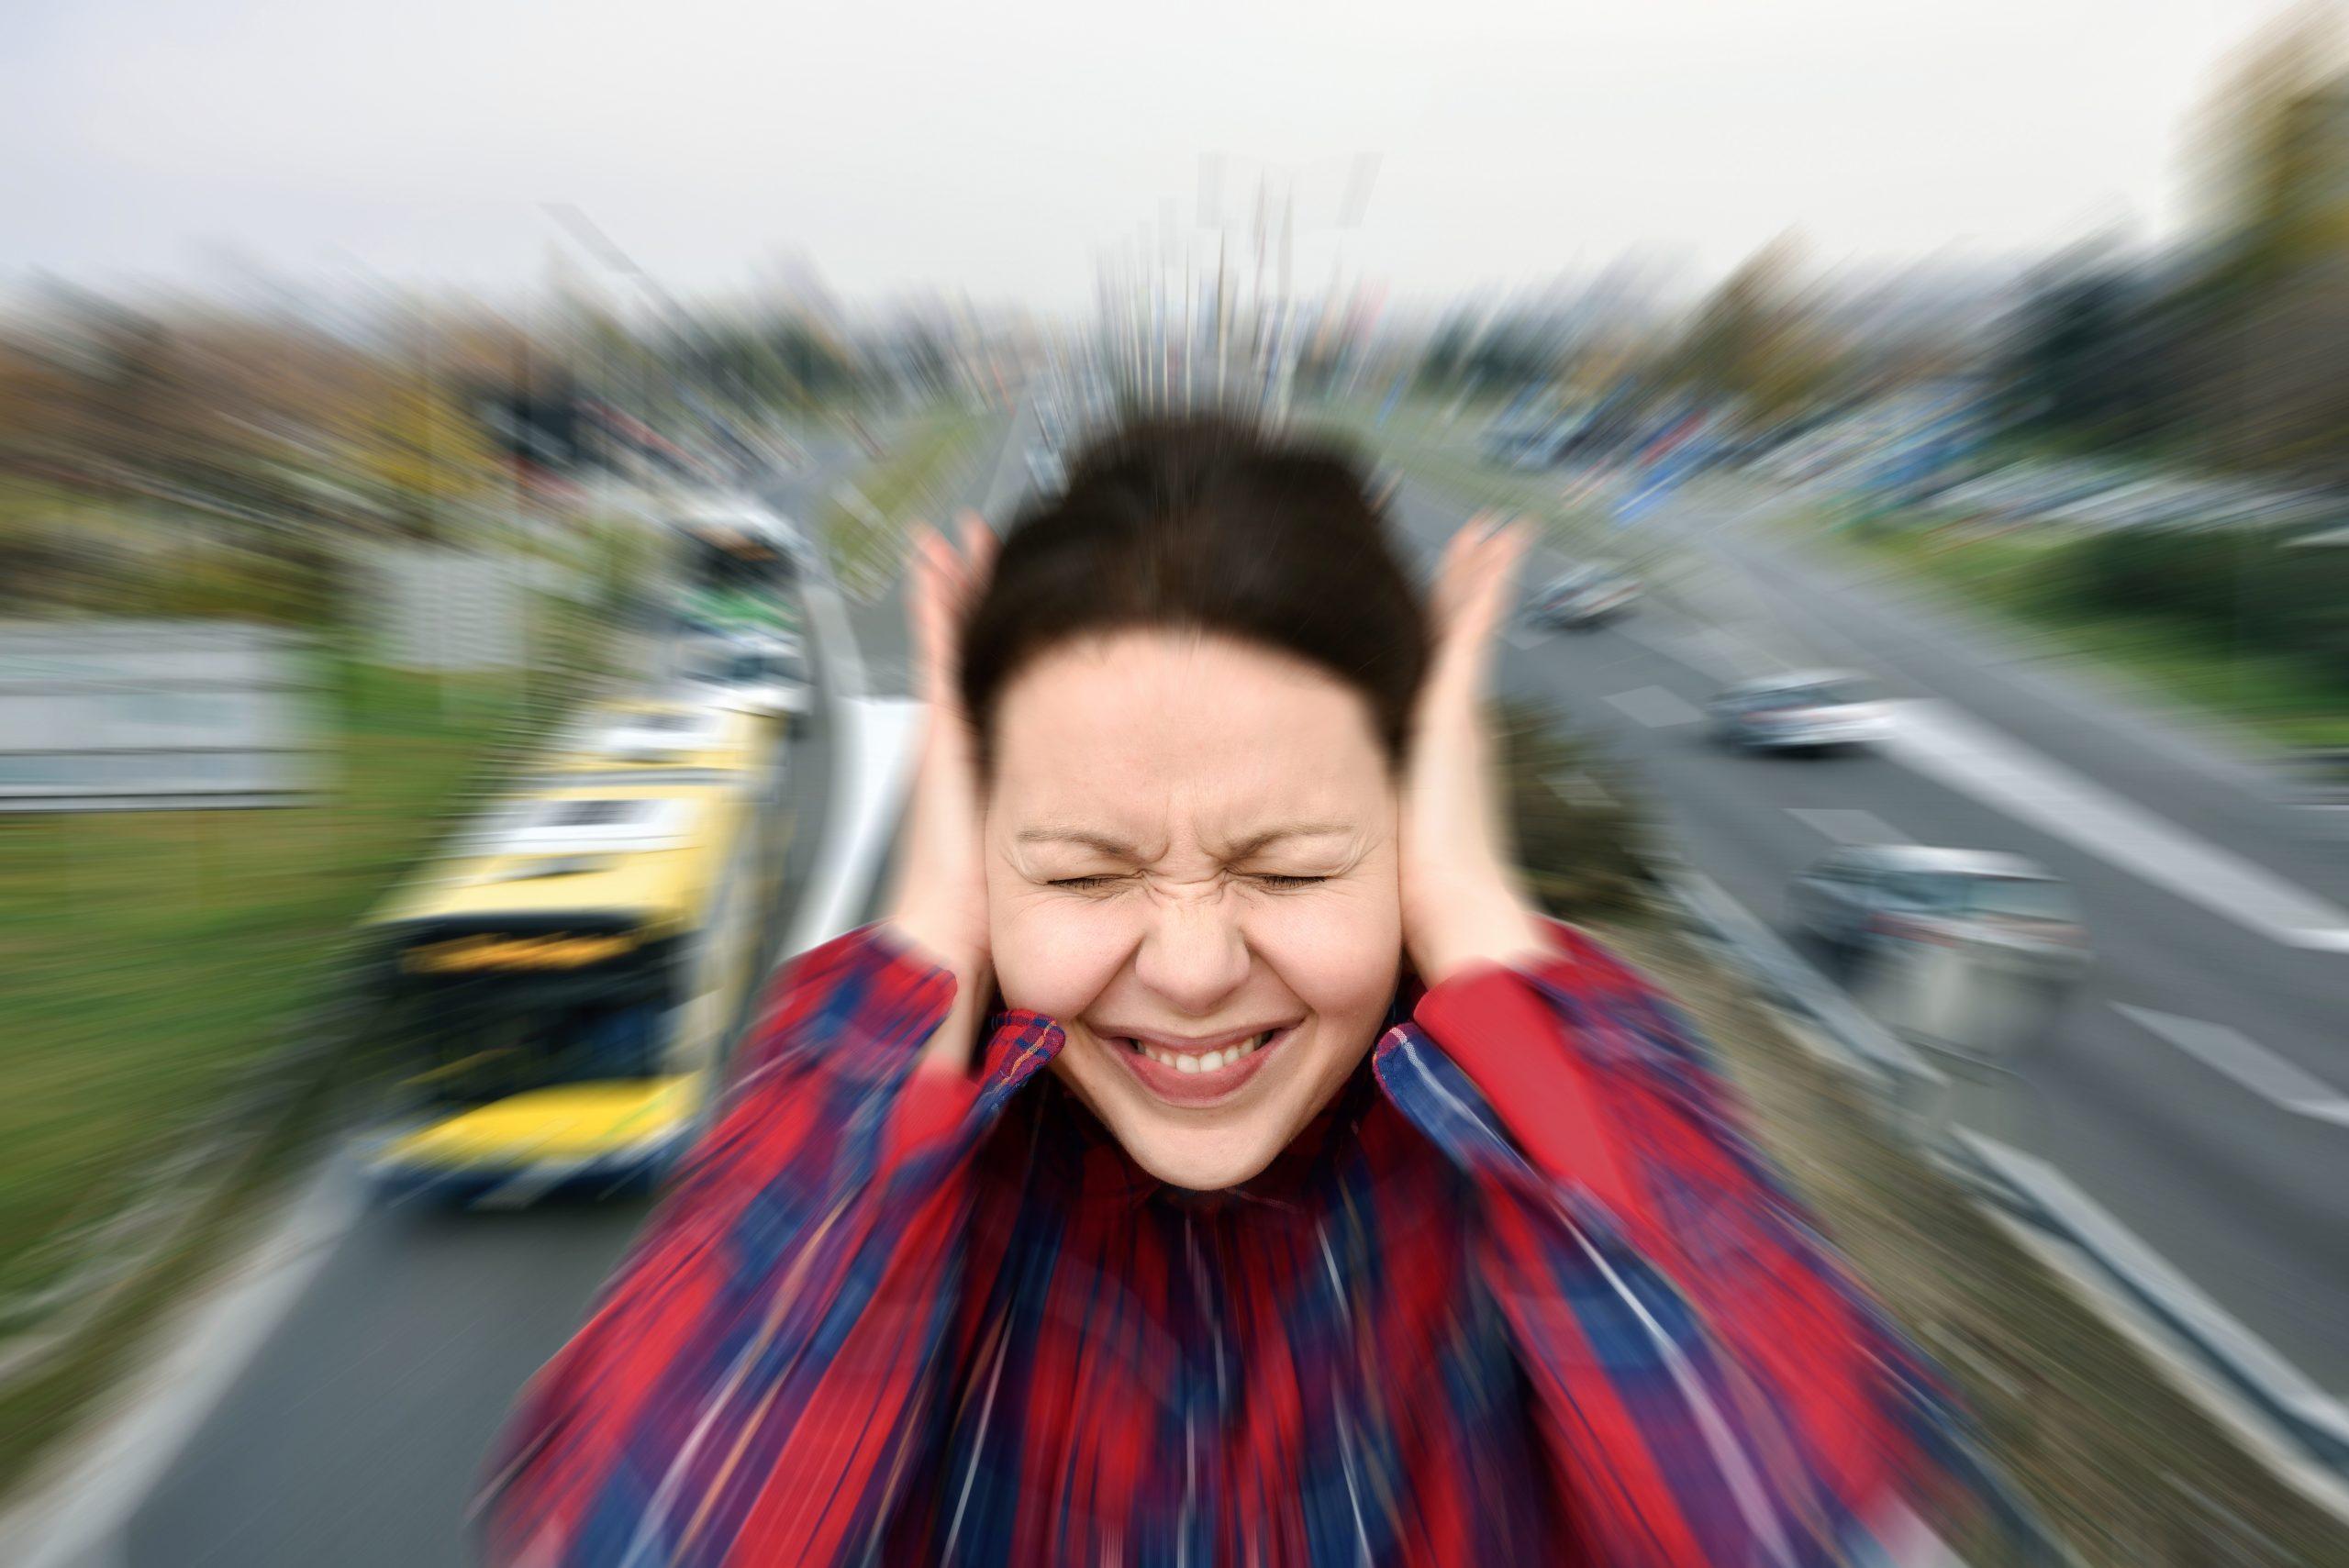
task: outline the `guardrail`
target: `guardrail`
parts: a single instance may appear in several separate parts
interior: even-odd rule
[[[1658,879],[1688,924],[1780,1006],[1809,1023],[1834,1062],[1870,1091],[1893,1122],[1981,1202],[2061,1243],[2092,1265],[2116,1293],[2170,1332],[2210,1376],[2240,1398],[2336,1496],[2312,1498],[2349,1519],[2349,1414],[2293,1367],[2243,1329],[2159,1256],[2078,1197],[2043,1163],[1952,1124],[1949,1079],[1922,1054],[1872,1020],[1776,935],[1700,874],[1683,866],[1666,866]]]

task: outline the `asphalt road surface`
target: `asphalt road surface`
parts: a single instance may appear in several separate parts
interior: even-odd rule
[[[1757,917],[1785,932],[1784,896],[1791,878],[1842,842],[1898,841],[2020,852],[2069,881],[2082,904],[2098,959],[2045,1048],[1994,1070],[1950,1062],[1959,1123],[2043,1160],[2330,1393],[2349,1389],[2349,852],[2324,816],[2284,806],[2259,770],[2178,722],[1946,606],[1918,601],[1799,542],[1758,516],[1754,495],[1678,496],[1618,540],[1617,553],[1642,562],[1661,590],[1633,617],[1595,632],[1515,630],[1501,668],[1506,691],[1548,703],[1610,749],[1659,816],[1659,836]],[[1817,759],[1740,756],[1709,742],[1699,711],[1730,681],[1779,668],[1825,665],[1869,674],[1897,704],[1893,740],[1871,753]],[[1415,544],[1432,549],[1465,514],[1442,497],[1407,487],[1399,519]],[[1528,577],[1564,563],[1546,550]]]

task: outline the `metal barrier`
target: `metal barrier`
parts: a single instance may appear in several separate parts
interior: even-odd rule
[[[1909,1042],[1865,1014],[1842,993],[1709,880],[1683,866],[1664,868],[1659,878],[1687,921],[1776,1002],[1810,1022],[1836,1062],[1875,1094],[1892,1122],[1983,1203],[2067,1246],[2093,1265],[2121,1296],[2166,1329],[2216,1380],[2263,1418],[2314,1476],[2285,1476],[2295,1484],[2314,1479],[2328,1496],[2315,1499],[2349,1519],[2349,1412],[2231,1319],[2163,1259],[2075,1195],[2044,1163],[1952,1124],[1948,1078]],[[2020,1049],[2053,1022],[2047,973],[2029,963],[1977,962],[1975,955],[1924,944],[1883,983],[1909,1036],[1989,1052]],[[1960,983],[1969,970],[1988,974],[1981,997],[1968,997]]]

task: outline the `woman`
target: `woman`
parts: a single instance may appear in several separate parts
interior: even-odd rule
[[[526,1396],[489,1515],[492,1555],[515,1563],[1801,1563],[1896,1560],[1942,1413],[1913,1357],[1856,1291],[1748,1141],[1707,1054],[1669,1005],[1589,938],[1531,913],[1508,869],[1477,708],[1524,533],[1474,525],[1452,541],[1423,608],[1347,462],[1231,425],[1188,421],[1130,428],[1080,459],[1063,497],[1022,519],[993,562],[984,529],[916,545],[910,589],[928,728],[889,919],[805,955],[784,974],[750,1043],[727,1111],[587,1324]]]

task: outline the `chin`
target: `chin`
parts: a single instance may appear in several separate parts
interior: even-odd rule
[[[1211,1134],[1147,1131],[1132,1137],[1114,1126],[1111,1129],[1130,1157],[1148,1174],[1173,1186],[1197,1192],[1219,1191],[1241,1185],[1261,1174],[1282,1151],[1280,1140],[1220,1133]]]

